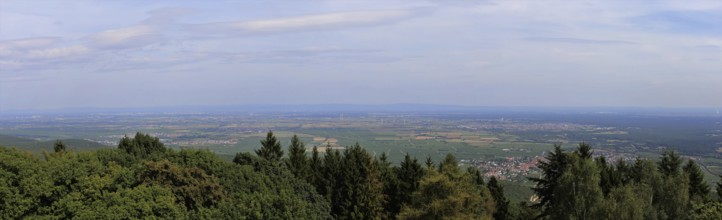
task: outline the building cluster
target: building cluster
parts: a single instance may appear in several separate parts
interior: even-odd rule
[[[533,157],[508,157],[503,159],[487,160],[462,160],[461,162],[479,168],[485,177],[494,177],[501,180],[512,180],[520,178],[525,178],[538,171],[537,164],[539,160],[544,158],[540,156]]]

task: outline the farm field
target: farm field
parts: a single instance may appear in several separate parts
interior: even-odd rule
[[[278,113],[222,113],[166,114],[160,113],[132,114],[47,115],[6,117],[0,118],[0,145],[19,147],[37,153],[51,150],[53,141],[57,139],[65,140],[72,149],[82,150],[109,147],[114,147],[123,136],[141,132],[156,136],[169,147],[207,149],[229,159],[238,152],[250,152],[260,147],[259,141],[271,130],[285,147],[293,135],[298,135],[305,144],[309,153],[315,145],[321,153],[331,149],[341,149],[358,143],[374,155],[387,154],[391,162],[399,162],[407,153],[423,161],[428,156],[437,162],[451,152],[466,166],[478,166],[503,179],[519,182],[524,182],[524,175],[534,174],[534,163],[556,144],[561,144],[566,149],[573,149],[580,141],[592,144],[597,155],[603,155],[611,160],[634,160],[637,156],[655,158],[665,149],[674,149],[697,160],[704,168],[709,182],[717,181],[716,175],[722,174],[722,153],[717,151],[722,145],[722,126],[718,117],[687,117],[626,114],[614,115],[537,113],[477,112],[428,113],[418,112],[282,112]]]

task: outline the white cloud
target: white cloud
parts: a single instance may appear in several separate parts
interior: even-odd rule
[[[222,22],[218,23],[202,24],[195,25],[195,29],[211,34],[223,33],[228,31],[241,34],[275,33],[299,31],[320,30],[333,29],[384,24],[410,18],[419,14],[423,10],[376,10],[374,11],[362,11],[340,12],[316,14],[301,16],[249,21]]]
[[[147,25],[137,25],[128,27],[108,30],[88,36],[88,39],[93,46],[102,47],[118,48],[143,46],[157,42],[162,37],[157,32],[155,27]]]
[[[61,38],[53,37],[39,37],[37,38],[30,38],[2,41],[0,43],[0,50],[7,49],[21,49],[32,48],[45,47],[53,44],[58,42]]]
[[[90,52],[91,50],[85,46],[81,45],[72,45],[74,46],[61,47],[46,49],[40,49],[27,51],[25,58],[36,59],[49,59],[64,58],[84,55]]]

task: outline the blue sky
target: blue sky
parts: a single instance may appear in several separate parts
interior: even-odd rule
[[[285,104],[382,104],[405,103],[491,106],[631,106],[654,107],[722,107],[722,1],[716,1],[423,1],[143,1],[22,1],[0,0],[0,110],[94,107],[105,108],[192,105]]]

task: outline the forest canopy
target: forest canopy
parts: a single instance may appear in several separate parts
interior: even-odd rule
[[[294,135],[286,153],[278,140],[270,130],[254,153],[240,152],[230,161],[224,160],[208,150],[172,149],[165,147],[159,139],[139,132],[133,137],[123,137],[116,148],[76,153],[60,141],[54,143],[52,152],[46,152],[40,157],[14,148],[0,147],[0,219],[37,218],[125,219],[144,218],[187,219],[722,219],[722,202],[718,200],[722,185],[710,186],[704,181],[702,172],[694,160],[685,160],[673,151],[663,152],[658,161],[638,158],[634,161],[609,161],[602,156],[594,157],[592,147],[582,142],[574,151],[565,151],[558,144],[538,165],[543,175],[529,179],[536,184],[533,189],[536,200],[517,203],[510,202],[505,196],[504,188],[495,177],[487,178],[478,169],[460,166],[454,155],[448,154],[443,161],[434,161],[427,157],[423,163],[408,154],[396,166],[383,154],[374,156],[357,143],[344,149],[320,152],[318,147],[307,148],[299,138]]]

